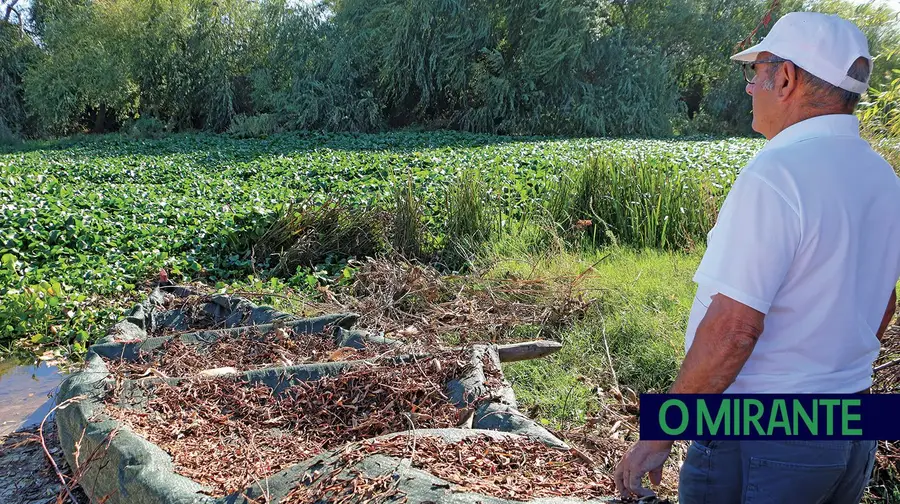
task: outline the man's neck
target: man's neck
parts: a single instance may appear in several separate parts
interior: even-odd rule
[[[786,112],[780,126],[767,140],[770,140],[776,136],[782,131],[793,125],[812,118],[826,115],[845,114],[853,114],[844,109],[836,106],[815,108],[807,106],[799,106],[795,108],[789,108]]]

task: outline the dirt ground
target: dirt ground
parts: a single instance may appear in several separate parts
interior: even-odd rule
[[[37,427],[32,427],[0,437],[0,502],[7,504],[54,504],[58,502],[71,502],[65,494],[58,476],[42,447],[41,438]],[[71,474],[65,460],[56,435],[55,423],[45,424],[43,436],[48,450],[65,476]],[[77,487],[72,493],[79,504],[88,504],[88,499]]]

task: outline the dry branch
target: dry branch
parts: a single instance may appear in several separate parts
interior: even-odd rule
[[[43,433],[46,420],[58,409],[62,409],[75,402],[85,399],[85,396],[77,396],[66,400],[59,404],[54,406],[43,418],[38,431],[42,447],[47,458],[50,462],[60,481],[66,494],[73,504],[78,504],[78,502],[72,494],[64,475],[58,466],[55,460],[50,453]]]
[[[541,340],[543,341],[537,341],[507,344],[498,346],[497,348],[500,361],[504,363],[541,358],[559,351],[563,347],[560,342]]]

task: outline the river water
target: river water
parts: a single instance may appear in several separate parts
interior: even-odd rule
[[[1,360],[0,365],[0,438],[21,428],[33,425],[38,425],[55,404],[54,397],[60,383],[65,377],[57,367],[42,361],[27,363],[14,360]]]

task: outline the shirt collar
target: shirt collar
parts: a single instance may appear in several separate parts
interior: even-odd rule
[[[830,114],[809,118],[794,124],[783,130],[774,137],[765,145],[764,150],[777,148],[814,138],[828,136],[852,136],[859,137],[859,120],[855,115],[847,114]]]

